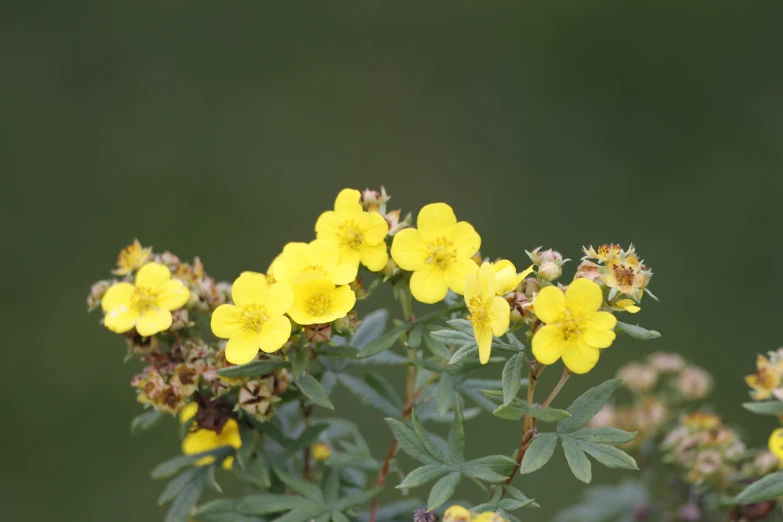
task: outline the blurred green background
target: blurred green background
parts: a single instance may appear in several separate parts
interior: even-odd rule
[[[780,346],[781,220],[783,109],[781,3],[771,2],[724,4],[578,2],[553,5],[457,2],[390,6],[374,2],[261,4],[181,2],[12,3],[0,15],[2,211],[4,411],[0,499],[4,520],[132,522],[163,519],[155,501],[163,485],[148,478],[151,467],[179,450],[172,424],[133,438],[128,420],[141,410],[128,383],[133,368],[121,365],[125,343],[98,324],[98,315],[85,315],[85,297],[93,281],[108,276],[119,250],[134,238],[188,258],[199,254],[214,277],[229,281],[244,269],[263,270],[286,241],[311,239],[313,223],[341,188],[385,185],[393,196],[391,207],[414,211],[430,201],[447,201],[483,235],[483,253],[526,265],[524,250],[546,244],[578,260],[582,243],[633,242],[655,273],[651,286],[662,302],[646,301],[637,320],[665,336],[648,344],[622,337],[604,356],[595,371],[568,384],[561,407],[580,390],[612,375],[620,364],[656,349],[677,351],[709,369],[718,379],[713,402],[727,419],[747,430],[750,444],[763,443],[775,422],[745,413],[739,406],[748,393],[741,377],[753,369],[755,354]],[[544,471],[515,482],[545,507],[524,513],[527,520],[546,521],[579,490],[560,455]],[[519,429],[509,423],[486,417],[467,426],[473,453],[517,446]],[[380,458],[391,437],[375,414],[337,395],[338,411],[362,423]],[[619,477],[596,466],[596,482]],[[466,487],[460,495],[478,501],[477,490]]]

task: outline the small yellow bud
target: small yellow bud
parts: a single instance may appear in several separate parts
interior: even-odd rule
[[[313,445],[311,449],[312,457],[317,461],[324,461],[328,459],[331,455],[331,450],[329,446],[325,443],[318,443]]]
[[[454,505],[445,510],[443,522],[469,522],[471,519],[471,515],[469,511],[465,508],[458,505]]]

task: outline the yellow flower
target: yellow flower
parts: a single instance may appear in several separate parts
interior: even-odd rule
[[[343,285],[351,283],[356,279],[357,271],[357,265],[345,263],[340,264],[341,259],[340,248],[333,240],[317,239],[308,244],[304,243],[289,243],[285,246],[281,255],[276,259],[273,271],[276,281],[288,285],[300,284],[315,280],[324,278],[338,285]]]
[[[471,513],[465,508],[459,505],[453,505],[447,509],[444,514],[444,522],[469,522],[471,518]]]
[[[464,288],[465,292],[464,298],[470,313],[468,318],[473,328],[475,337],[479,350],[479,356],[481,364],[486,364],[489,360],[493,335],[498,336],[502,335],[509,329],[510,315],[510,304],[504,299],[496,295],[497,285],[495,271],[490,263],[484,263],[477,274],[468,275]],[[512,265],[512,273],[516,276]]]
[[[281,284],[268,285],[266,277],[260,273],[244,272],[232,285],[232,299],[234,304],[225,304],[218,307],[212,315],[211,326],[213,333],[218,337],[228,339],[225,354],[228,361],[233,364],[244,364],[253,360],[257,356],[259,349],[269,354],[278,350],[290,339],[291,323],[285,316],[293,301],[293,294],[290,288]]]
[[[633,300],[629,299],[621,299],[614,304],[621,309],[627,312],[634,314],[640,311],[641,309]]]
[[[337,319],[345,317],[355,304],[356,296],[349,286],[337,286],[332,282],[326,279],[321,279],[292,286],[294,294],[293,303],[288,312],[291,318],[300,325],[318,324],[329,323]]]
[[[376,272],[382,270],[388,262],[388,255],[385,240],[388,230],[388,224],[381,214],[373,212],[365,212],[360,202],[361,194],[358,190],[350,189],[344,189],[338,195],[335,202],[334,211],[328,211],[321,214],[316,223],[315,228],[318,239],[330,239],[336,242],[339,246],[341,254],[341,263],[347,263],[358,267],[360,262],[370,270]]]
[[[312,446],[311,451],[312,457],[317,461],[324,461],[330,458],[331,454],[331,449],[327,444],[323,443],[318,443]]]
[[[783,428],[776,428],[772,433],[768,441],[768,448],[771,453],[774,454],[783,466]]]
[[[599,359],[599,349],[609,347],[617,335],[612,331],[618,321],[611,313],[598,311],[602,304],[603,296],[600,287],[595,283],[586,279],[576,279],[565,292],[554,286],[549,286],[542,289],[536,297],[533,306],[536,316],[546,324],[535,333],[532,342],[533,354],[539,362],[549,365],[561,358],[568,369],[574,373],[583,374],[592,369]]]
[[[611,261],[620,255],[622,250],[620,245],[611,243],[607,243],[599,247],[597,251],[592,246],[583,248],[585,255],[584,259],[596,259],[606,263]]]
[[[435,203],[424,206],[417,216],[417,228],[406,228],[395,235],[391,250],[392,259],[403,269],[413,272],[410,283],[412,295],[419,301],[427,304],[435,303],[445,298],[449,289],[462,296],[467,276],[478,272],[478,266],[471,258],[478,252],[482,239],[468,222],[458,222],[452,208],[444,203]]]
[[[492,511],[486,511],[476,515],[472,518],[472,522],[506,522],[506,519],[500,515]]]
[[[135,285],[127,282],[116,283],[109,288],[100,302],[105,313],[104,322],[107,328],[117,333],[124,333],[135,327],[141,336],[147,337],[166,330],[172,325],[171,312],[185,305],[190,297],[190,292],[181,281],[172,278],[168,266],[156,263],[147,263],[136,274]]]
[[[226,446],[230,446],[238,450],[242,445],[237,420],[230,418],[225,423],[220,433],[206,429],[199,429],[189,432],[182,441],[182,452],[186,455],[193,455]],[[190,403],[180,412],[179,421],[184,424],[196,414],[198,407],[196,403]],[[213,456],[206,456],[195,462],[196,467],[210,464],[216,460]],[[230,456],[222,461],[222,467],[227,470],[232,469],[234,457]]]
[[[134,243],[126,247],[119,254],[117,262],[117,268],[112,272],[117,275],[126,275],[138,269],[145,264],[151,254],[152,247],[143,248],[138,239],[134,239]]]
[[[512,291],[529,275],[534,271],[534,265],[532,265],[522,272],[517,275],[515,266],[508,260],[503,259],[491,264],[496,274],[496,283],[497,281],[496,292],[498,296],[503,295]]]
[[[638,301],[642,296],[643,290],[647,285],[652,274],[635,255],[630,255],[624,258],[616,258],[608,262],[606,266],[607,273],[601,275],[601,281],[611,288],[615,288],[625,295],[632,296]]]
[[[783,361],[779,361],[775,364],[771,363],[769,359],[762,355],[758,355],[757,360],[757,371],[753,374],[746,376],[745,380],[749,387],[753,388],[752,397],[756,400],[764,400],[769,398],[773,393],[773,391],[781,385],[781,375],[783,372]]]

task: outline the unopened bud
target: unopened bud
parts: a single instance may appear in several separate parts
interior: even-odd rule
[[[313,324],[304,326],[305,335],[308,341],[316,343],[321,342],[328,342],[331,338],[332,328],[330,323],[326,323],[324,324]]]
[[[394,260],[390,256],[386,265],[383,270],[384,276],[391,278],[398,274],[399,274],[400,270],[398,266]]]
[[[331,448],[325,443],[317,443],[312,446],[311,451],[312,457],[317,461],[324,461],[330,458],[331,454]]]
[[[678,387],[683,397],[689,400],[696,400],[701,399],[707,396],[712,386],[712,376],[702,368],[692,366],[685,369],[678,380]]]
[[[559,278],[562,274],[562,269],[554,262],[550,261],[546,261],[539,266],[538,273],[539,277],[547,281],[553,281]]]
[[[87,299],[88,311],[92,311],[100,307],[102,299],[104,295],[113,282],[108,280],[102,280],[104,281],[99,281],[93,284]]]
[[[650,366],[635,362],[630,362],[619,369],[617,376],[623,380],[622,384],[635,393],[645,393],[651,390],[655,385],[658,379],[658,374],[656,370]]]
[[[353,334],[355,329],[359,322],[357,315],[355,311],[350,311],[345,317],[335,320],[332,324],[335,333],[344,336],[349,336]]]

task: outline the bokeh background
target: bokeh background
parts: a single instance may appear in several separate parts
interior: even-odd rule
[[[172,424],[134,438],[128,420],[141,411],[128,384],[132,368],[122,364],[125,343],[98,324],[98,314],[85,315],[85,297],[92,281],[107,276],[119,249],[135,238],[188,259],[199,254],[213,276],[230,281],[243,269],[263,270],[286,241],[311,239],[313,223],[341,188],[385,185],[393,197],[391,206],[415,211],[428,202],[446,200],[481,232],[486,255],[507,257],[526,267],[524,250],[546,244],[578,259],[581,244],[633,241],[655,273],[651,286],[662,302],[647,301],[637,320],[664,335],[649,344],[624,337],[607,352],[596,370],[567,388],[561,406],[582,389],[612,375],[620,364],[654,349],[678,351],[709,369],[718,379],[713,404],[755,444],[763,443],[775,422],[745,413],[739,405],[748,394],[741,376],[752,371],[755,354],[783,345],[780,333],[783,79],[781,3],[585,2],[551,4],[466,2],[390,5],[372,1],[319,3],[81,2],[9,3],[0,17],[0,118],[3,350],[0,498],[4,520],[134,522],[164,517],[154,502],[163,485],[147,478],[150,468],[179,450]],[[581,489],[559,455],[546,469],[517,484],[545,507],[525,513],[527,520],[546,521]],[[520,433],[509,423],[486,417],[467,426],[474,451],[516,446]],[[375,415],[338,394],[338,411],[361,422],[380,457],[389,442],[389,432]],[[619,478],[596,465],[596,482]],[[477,490],[466,488],[459,495],[478,501]]]

